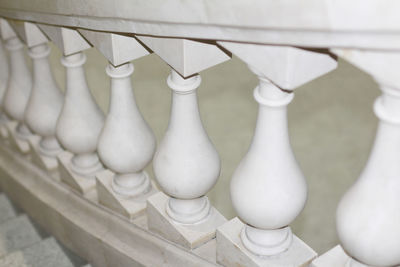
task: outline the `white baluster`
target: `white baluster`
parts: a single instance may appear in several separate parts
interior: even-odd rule
[[[400,266],[400,163],[400,82],[398,74],[400,65],[400,53],[392,53],[365,51],[348,51],[344,52],[339,50],[338,54],[371,74],[379,84],[383,94],[375,101],[374,111],[379,120],[379,123],[373,147],[367,163],[359,178],[343,197],[340,202],[337,211],[337,232],[343,248],[352,258],[347,263],[348,267],[369,266]]]
[[[223,265],[264,266],[306,266],[316,256],[315,252],[292,233],[289,224],[297,217],[304,207],[307,196],[307,187],[306,182],[293,154],[289,138],[287,120],[287,106],[294,98],[293,89],[334,69],[337,65],[336,60],[326,53],[322,53],[289,47],[243,44],[237,43],[221,42],[220,44],[234,53],[249,65],[250,70],[258,76],[259,84],[254,91],[254,97],[259,105],[257,122],[252,142],[249,149],[233,175],[230,188],[232,203],[240,219],[235,218],[218,229],[217,236],[217,261]]]
[[[197,223],[206,218],[210,213],[211,206],[207,197],[205,194],[213,187],[217,180],[220,172],[220,160],[218,154],[203,128],[198,108],[196,88],[202,83],[200,76],[196,75],[187,79],[182,78],[179,74],[172,70],[167,82],[172,91],[172,105],[169,125],[166,133],[155,155],[153,165],[156,178],[162,189],[170,197],[167,204],[167,214],[174,220],[180,223],[192,224]]]
[[[242,230],[241,239],[246,248],[257,255],[268,256],[278,254],[288,249],[292,243],[293,237],[289,224],[294,220],[304,207],[307,195],[307,189],[306,182],[299,168],[291,150],[287,128],[286,107],[293,98],[293,93],[284,92],[264,78],[260,77],[260,84],[254,91],[254,97],[260,105],[256,129],[251,146],[232,177],[231,186],[231,196],[233,205],[240,218],[247,224]]]
[[[131,76],[134,70],[133,64],[129,62],[150,53],[135,37],[103,32],[93,31],[80,29],[79,31],[85,38],[107,58],[110,63],[105,70],[111,79],[111,91],[109,111],[106,118],[105,123],[99,138],[98,147],[98,153],[101,160],[107,169],[96,174],[96,189],[99,203],[132,220],[145,212],[147,198],[156,192],[148,175],[144,169],[152,159],[155,150],[156,142],[154,135],[142,116],[136,104],[131,84]]]
[[[53,157],[60,153],[62,150],[55,136],[56,132],[56,125],[63,103],[63,96],[56,84],[54,80],[50,66],[48,61],[48,57],[50,53],[49,45],[45,43],[30,48],[29,54],[33,62],[33,85],[31,94],[25,113],[25,121],[31,130],[42,137],[38,147],[40,151],[43,155]]]
[[[24,122],[24,114],[31,91],[32,85],[32,81],[31,74],[26,64],[23,51],[23,44],[17,36],[6,40],[6,47],[9,52],[10,58],[10,76],[7,90],[4,96],[4,109],[11,118],[19,122],[15,133],[18,138],[25,140],[32,134]]]
[[[383,93],[374,103],[374,111],[379,120],[376,136],[369,158],[363,171],[358,179],[345,194],[339,203],[336,216],[337,233],[341,244],[328,251],[313,262],[313,267],[337,266],[356,267],[379,266],[400,266],[400,163],[400,81],[399,77],[400,61],[400,53],[362,50],[350,50],[334,49],[333,52],[347,60],[371,75],[379,85]]]
[[[111,89],[110,106],[103,130],[99,138],[98,151],[100,157],[103,163],[111,170],[116,173],[113,178],[112,183],[112,187],[115,192],[124,196],[131,197],[137,196],[148,192],[151,188],[150,180],[147,173],[143,170],[152,159],[156,145],[154,134],[143,118],[136,104],[130,81],[131,75],[134,70],[133,64],[129,63],[115,67],[110,64],[106,70],[107,74],[111,77]]]
[[[56,130],[57,138],[66,149],[74,154],[70,166],[73,171],[79,175],[90,177],[94,177],[95,173],[103,168],[96,153],[98,137],[103,126],[104,116],[102,112],[97,105],[88,88],[84,72],[83,65],[87,59],[83,51],[78,53],[63,57],[61,62],[66,68],[66,88],[64,104],[58,121]]]
[[[339,238],[344,249],[351,255],[362,262],[375,266],[398,266],[400,262],[400,196],[399,192],[400,188],[400,164],[397,163],[400,159],[400,89],[382,87],[383,95],[376,100],[374,108],[375,113],[380,120],[374,145],[370,157],[364,170],[357,181],[342,198],[339,204],[337,212],[337,229]],[[348,267],[367,266],[359,263],[354,260],[349,260]]]
[[[173,38],[160,38],[145,36],[136,37],[171,66],[171,73],[168,78],[167,82],[172,91],[171,113],[168,128],[156,152],[153,162],[155,176],[163,192],[156,193],[147,200],[147,209],[148,225],[150,230],[159,234],[171,241],[191,249],[199,246],[215,237],[216,228],[227,221],[211,204],[206,195],[217,181],[220,170],[220,158],[203,127],[200,117],[197,100],[197,89],[202,81],[198,72],[230,59],[230,55],[212,43]]]
[[[5,50],[3,42],[4,41],[0,39],[0,133],[3,138],[7,138],[8,137],[8,133],[6,127],[5,129],[5,124],[6,124],[8,120],[7,116],[3,111],[3,102],[5,93],[8,86],[9,76],[9,64],[8,57]]]

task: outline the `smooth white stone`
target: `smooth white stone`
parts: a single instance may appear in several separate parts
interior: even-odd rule
[[[42,44],[46,44],[48,42],[48,38],[46,36],[39,28],[35,23],[28,22],[22,21],[10,21],[10,25],[15,31],[21,40],[26,44],[28,48],[31,48]]]
[[[112,65],[117,66],[124,64],[128,62],[147,55],[152,53],[144,47],[135,37],[112,33],[95,31],[80,29],[79,28],[79,32],[95,47],[103,54]]]
[[[48,157],[54,157],[63,150],[62,149],[55,136],[56,132],[56,126],[61,110],[63,103],[63,95],[59,89],[53,77],[50,65],[49,66],[48,57],[50,53],[50,49],[46,43],[31,48],[29,54],[33,62],[33,85],[31,93],[25,112],[25,122],[32,131],[42,137],[42,140],[39,144],[39,152]]]
[[[62,60],[63,65],[65,66],[67,75],[66,80],[67,85],[62,110],[57,123],[56,134],[58,139],[65,149],[74,154],[69,166],[76,174],[93,178],[93,184],[95,173],[103,168],[96,153],[98,138],[102,129],[104,120],[104,115],[96,103],[88,88],[84,72],[83,65],[86,60],[86,56],[82,53],[78,53],[73,55],[64,57]]]
[[[107,207],[115,212],[119,213],[128,218],[132,220],[136,218],[145,214],[146,206],[146,201],[149,197],[157,192],[157,190],[154,184],[148,187],[149,191],[145,192],[138,196],[132,197],[125,197],[115,192],[112,186],[112,182],[115,174],[109,170],[105,170],[97,174],[96,175],[96,188],[97,190],[99,203]]]
[[[367,267],[369,266],[356,262],[348,256],[340,245],[338,245],[325,253],[316,258],[310,265],[310,267]]]
[[[27,138],[23,139],[20,138],[17,133],[18,122],[11,120],[7,122],[6,127],[8,131],[8,134],[11,146],[15,148],[18,151],[23,154],[28,154],[30,150],[29,144],[27,140],[29,140]]]
[[[15,31],[12,28],[9,23],[6,19],[0,18],[0,30],[1,38],[4,40],[6,40],[17,37],[17,35]]]
[[[84,50],[91,48],[91,46],[82,36],[78,31],[74,29],[44,24],[37,24],[46,34],[59,48],[63,52],[64,56],[67,56],[82,52]]]
[[[63,151],[63,152],[57,155],[58,165],[60,176],[61,181],[68,185],[82,195],[90,200],[97,201],[97,193],[95,189],[96,183],[95,179],[86,177],[82,175],[80,175],[75,172],[71,170],[71,167],[73,156],[74,155],[67,151]]]
[[[157,180],[164,193],[170,196],[174,200],[168,201],[167,212],[168,216],[178,222],[185,223],[195,223],[207,216],[212,206],[203,201],[205,195],[214,185],[217,181],[220,171],[220,160],[218,154],[203,127],[200,117],[197,100],[196,90],[201,81],[200,76],[197,75],[187,79],[183,78],[173,70],[168,78],[168,84],[172,91],[172,102],[170,120],[166,133],[158,148],[154,157],[153,164],[154,172]]]
[[[268,256],[282,253],[291,246],[292,236],[290,229],[286,228],[297,216],[302,210],[305,204],[307,195],[307,184],[291,150],[288,132],[286,108],[293,98],[293,93],[285,93],[267,80],[260,78],[260,84],[254,91],[254,96],[259,105],[257,124],[252,143],[247,153],[237,168],[231,180],[231,197],[233,205],[240,218],[253,227],[247,227],[241,236],[245,247],[255,254]],[[287,230],[283,231],[284,226]]]
[[[219,41],[218,43],[233,53],[249,65],[250,68],[259,76],[265,77],[281,88],[288,90],[292,90],[333,70],[337,68],[337,60],[331,55],[325,52],[318,52],[314,50],[303,49],[287,46],[266,45],[256,44],[247,44],[231,42],[225,42]]]
[[[337,211],[337,228],[338,236],[344,249],[353,257],[366,264],[374,266],[395,266],[400,265],[400,196],[399,192],[400,188],[400,166],[398,162],[400,158],[400,91],[393,88],[382,87],[383,95],[376,100],[374,107],[375,114],[380,119],[375,140],[369,159],[359,178],[343,197],[340,202]]]
[[[38,166],[40,168],[45,171],[53,178],[57,181],[60,181],[60,175],[58,169],[58,165],[57,158],[55,157],[49,157],[43,154],[40,150],[40,143],[41,137],[36,135],[33,135],[28,138],[28,142],[30,147],[30,153],[32,158],[32,162]]]
[[[103,128],[100,135],[97,149],[100,158],[105,166],[115,173],[112,184],[112,187],[115,192],[123,196],[130,197],[139,196],[146,193],[151,190],[151,184],[148,175],[143,172],[144,168],[149,164],[153,157],[156,146],[156,142],[155,137],[151,129],[145,121],[137,107],[131,85],[130,77],[134,69],[132,64],[130,63],[118,67],[108,66],[106,70],[111,79],[111,87],[110,108]]]
[[[207,42],[202,42],[185,39],[173,38],[164,38],[148,36],[137,36],[137,38],[145,44],[159,56],[169,65],[184,77],[188,77],[201,71],[231,59],[231,54],[221,49],[214,44]]]
[[[32,79],[31,74],[26,64],[23,51],[23,43],[16,37],[8,39],[6,43],[6,47],[9,52],[10,60],[10,74],[8,86],[3,99],[3,107],[5,112],[13,119],[19,122],[18,126],[15,133],[20,139],[26,139],[31,133],[24,123],[24,113],[31,93],[32,85]]]
[[[258,256],[250,252],[244,245],[240,236],[246,226],[246,225],[237,218],[234,218],[217,229],[217,262],[224,266],[235,266],[258,267],[280,267],[284,266],[297,267],[307,267],[312,260],[317,256],[316,252],[314,251],[301,240],[297,236],[293,235],[293,241],[288,249],[282,253],[272,256]]]
[[[148,198],[146,211],[148,219],[148,226],[150,231],[157,233],[163,237],[186,248],[193,249],[198,247],[216,237],[215,236],[216,228],[223,224],[227,221],[215,208],[211,206],[208,216],[201,221],[196,223],[184,224],[178,223],[167,215],[165,207],[168,205],[169,197],[163,193],[159,192]]]

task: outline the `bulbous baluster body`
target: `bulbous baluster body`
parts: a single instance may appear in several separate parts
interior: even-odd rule
[[[19,122],[17,129],[17,135],[21,138],[25,138],[31,134],[30,130],[26,126],[24,122],[24,113],[31,93],[32,83],[32,79],[31,74],[26,64],[23,51],[23,44],[18,38],[14,37],[6,41],[6,47],[9,52],[10,60],[10,75],[8,85],[8,87],[4,96],[3,104],[5,112],[13,119]]]
[[[400,91],[389,88],[383,88],[384,94],[375,101],[375,112],[380,120],[373,148],[369,159],[360,177],[342,198],[337,209],[337,232],[343,248],[356,260],[368,265],[377,266],[400,266],[400,162]],[[361,266],[355,261],[350,260],[348,265],[352,267]]]
[[[66,83],[67,83],[63,108],[57,123],[56,134],[59,141],[65,148],[74,154],[71,165],[72,170],[81,175],[94,177],[95,172],[102,168],[96,152],[98,139],[100,133],[103,126],[104,116],[102,112],[96,103],[88,88],[84,72],[83,65],[86,61],[86,57],[81,51],[79,53],[64,57],[61,62],[66,68]]]
[[[184,79],[173,70],[168,79],[168,84],[172,90],[172,102],[170,119],[167,131],[156,152],[153,165],[156,178],[162,189],[170,198],[166,208],[169,216],[176,221],[183,223],[193,223],[198,222],[205,218],[209,214],[211,206],[205,194],[213,187],[218,178],[220,170],[220,160],[218,154],[203,128],[198,108],[196,89],[200,84],[201,80],[199,75]]]
[[[248,250],[258,255],[272,255],[280,253],[288,249],[292,241],[292,234],[288,225],[294,220],[304,207],[307,194],[307,188],[305,180],[291,150],[288,133],[286,107],[293,97],[293,93],[285,93],[267,80],[261,79],[260,84],[254,91],[255,100],[260,104],[255,133],[249,150],[237,168],[231,180],[231,196],[233,205],[239,217],[247,224],[242,231],[242,241]]]
[[[42,153],[48,156],[55,156],[62,150],[55,136],[56,132],[56,124],[62,108],[63,100],[63,96],[56,84],[54,80],[48,60],[50,49],[47,44],[41,44],[30,49],[29,54],[33,62],[33,85],[31,94],[25,113],[25,122],[32,131],[42,137],[39,148]]]
[[[147,175],[143,170],[151,161],[155,151],[156,145],[155,137],[152,131],[143,118],[136,104],[131,85],[130,77],[134,69],[132,64],[128,63],[118,67],[108,66],[106,70],[111,79],[111,87],[110,108],[105,123],[104,127],[99,138],[98,151],[100,158],[107,168],[116,173],[113,179],[113,189],[118,193],[127,196],[136,196],[146,192],[151,189],[150,181]]]

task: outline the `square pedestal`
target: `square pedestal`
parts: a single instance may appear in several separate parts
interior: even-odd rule
[[[193,249],[201,245],[214,238],[215,238],[215,234],[216,228],[228,221],[213,207],[211,207],[210,215],[203,221],[197,224],[181,224],[171,219],[166,212],[166,207],[169,197],[163,193],[159,192],[148,199],[147,206],[148,227],[153,232],[157,233],[163,237],[186,248]]]
[[[317,258],[311,263],[310,267],[342,267],[346,266],[346,263],[351,259],[345,252],[340,245],[337,245],[337,246],[328,251]]]
[[[97,201],[96,183],[96,179],[83,176],[77,174],[70,169],[71,160],[73,156],[73,154],[67,151],[64,151],[57,156],[58,162],[58,167],[61,181],[65,183],[85,197],[94,201]]]
[[[30,146],[30,151],[32,158],[32,162],[40,168],[48,173],[52,177],[56,180],[60,182],[60,177],[58,169],[58,165],[57,158],[53,157],[49,157],[44,155],[40,152],[38,147],[40,142],[41,138],[40,136],[33,135],[28,138],[28,142]]]
[[[30,150],[29,144],[28,141],[18,138],[16,134],[16,130],[18,123],[17,121],[9,121],[6,126],[8,130],[9,136],[9,138],[11,146],[15,147],[19,152],[23,154],[27,154]]]
[[[96,185],[99,203],[120,214],[132,220],[139,216],[144,215],[146,208],[146,202],[148,198],[158,192],[153,182],[152,182],[152,189],[148,192],[144,194],[137,197],[126,197],[119,194],[115,192],[112,188],[112,182],[114,174],[111,170],[104,170],[96,175]]]
[[[293,235],[293,242],[287,251],[277,255],[271,256],[257,256],[246,249],[243,244],[240,237],[242,229],[245,225],[236,217],[217,229],[217,262],[225,266],[235,266],[258,267],[281,267],[285,266],[289,267],[306,267],[318,254],[308,246],[301,240],[297,236]]]

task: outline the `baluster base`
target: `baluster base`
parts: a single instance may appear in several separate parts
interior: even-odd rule
[[[148,199],[146,213],[147,211],[148,222],[148,226],[150,230],[173,242],[189,249],[193,249],[207,242],[215,237],[216,228],[228,221],[213,207],[211,207],[210,213],[207,218],[196,224],[182,224],[175,221],[167,214],[166,207],[169,200],[168,196],[161,192],[159,192]]]
[[[132,220],[139,216],[144,215],[146,208],[146,200],[151,196],[158,192],[154,183],[151,180],[151,189],[144,194],[137,195],[133,197],[129,197],[123,196],[115,192],[112,185],[114,174],[111,170],[104,170],[96,175],[96,186],[98,197],[99,203],[120,214]]]
[[[33,135],[28,138],[28,142],[30,147],[30,153],[32,158],[32,162],[40,168],[45,171],[53,178],[57,181],[60,181],[60,174],[59,174],[57,158],[55,157],[49,157],[44,155],[40,152],[40,148],[39,146],[41,138],[42,137],[35,135]]]
[[[364,267],[368,267],[370,266],[366,265],[356,262],[349,256],[346,253],[340,245],[337,245],[337,246],[333,248],[327,252],[321,255],[313,261],[310,265],[310,267]]]
[[[61,181],[68,185],[73,189],[87,198],[94,201],[97,201],[97,192],[95,189],[96,183],[95,179],[89,178],[78,174],[74,171],[70,167],[72,163],[73,154],[67,151],[64,151],[57,156],[59,170]]]
[[[287,266],[300,267],[307,266],[318,254],[297,237],[293,234],[293,241],[289,248],[285,251],[279,254],[272,256],[258,256],[249,251],[244,245],[240,237],[245,224],[237,218],[234,218],[217,229],[216,239],[217,241],[217,262],[225,266],[245,266],[252,267]]]
[[[8,131],[10,143],[16,150],[23,154],[28,154],[30,150],[29,144],[27,140],[24,140],[20,138],[17,132],[18,121],[9,121],[6,126],[6,127]]]

